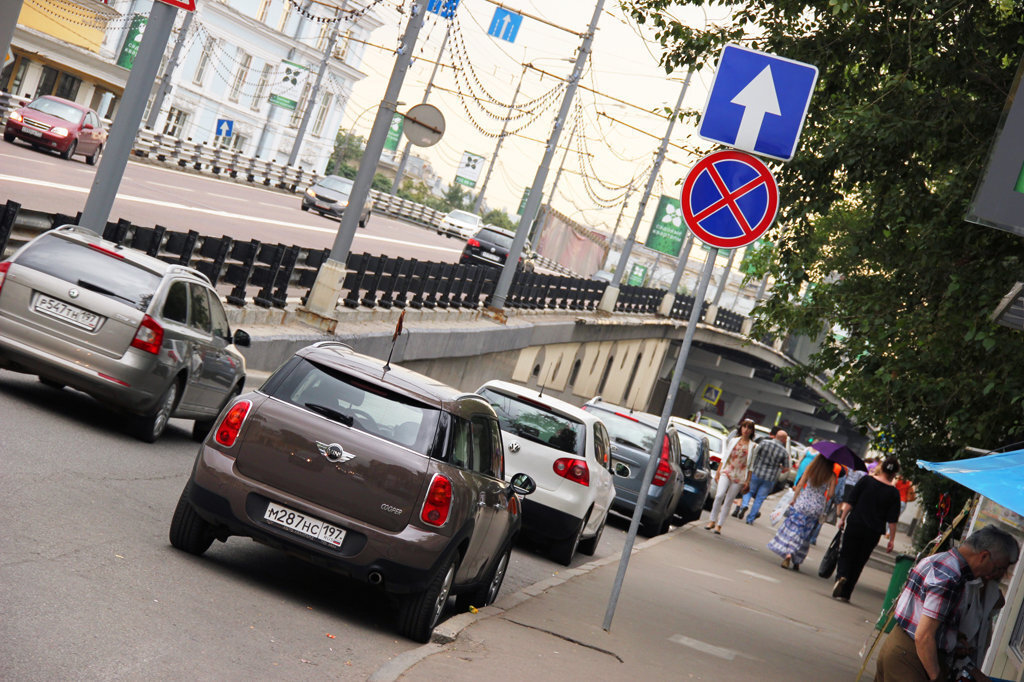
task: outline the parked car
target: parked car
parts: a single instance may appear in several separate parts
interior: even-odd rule
[[[582,554],[593,556],[599,543],[615,493],[610,467],[610,439],[604,424],[594,415],[563,401],[513,383],[494,380],[484,384],[476,391],[487,400],[498,415],[510,470],[527,472],[537,484],[536,491],[524,501],[524,532],[551,543],[555,560],[568,566],[578,549]]]
[[[453,210],[446,215],[442,220],[438,229],[438,234],[443,234],[449,237],[455,236],[463,239],[467,239],[475,234],[483,225],[481,217],[475,214],[462,210]]]
[[[379,588],[398,598],[398,629],[405,637],[426,642],[453,593],[463,606],[487,606],[496,598],[507,570],[513,541],[521,526],[521,498],[536,487],[528,475],[516,475],[506,482],[500,426],[494,411],[481,396],[465,394],[425,376],[359,353],[340,343],[327,340],[299,350],[258,389],[235,399],[201,447],[170,524],[170,540],[173,547],[198,555],[232,535],[244,536]]]
[[[592,275],[591,274],[591,279],[598,281],[609,283],[613,281],[614,277],[613,273],[609,271],[605,270],[599,270]]]
[[[681,430],[690,430],[707,438],[709,446],[708,463],[709,474],[708,479],[708,496],[704,503],[704,509],[708,510],[712,508],[717,489],[715,474],[727,454],[725,450],[727,441],[726,435],[709,425],[675,417],[670,417],[671,421]]]
[[[493,226],[485,226],[468,239],[460,257],[460,263],[480,265],[499,268],[504,266],[512,246],[515,235],[513,231]],[[526,241],[519,259],[518,267],[527,272],[533,272],[536,267],[531,245]]]
[[[137,436],[148,443],[160,438],[171,416],[196,420],[192,435],[198,440],[206,435],[223,406],[243,389],[246,362],[235,346],[249,345],[249,335],[241,330],[232,333],[221,301],[208,278],[193,268],[171,264],[103,239],[88,229],[67,225],[37,236],[0,265],[0,368],[37,375],[44,384],[57,388],[72,387],[130,415]]]
[[[312,210],[326,217],[341,219],[348,207],[349,200],[353,185],[353,180],[335,175],[327,175],[322,177],[305,190],[302,197],[301,210],[306,211]],[[365,227],[370,217],[370,209],[367,203],[358,222],[358,227]]]
[[[677,427],[676,432],[681,452],[681,466],[684,477],[683,492],[677,505],[673,521],[679,525],[698,520],[709,499],[709,482],[710,478],[709,457],[709,440],[702,432],[683,427]]]
[[[84,155],[90,166],[97,163],[107,139],[108,133],[99,116],[93,109],[59,97],[48,95],[38,98],[12,111],[5,125],[3,136],[6,142],[11,143],[17,138],[39,149],[46,149],[58,152],[63,159],[69,159],[74,155]]]
[[[660,418],[651,414],[631,411],[627,408],[604,402],[599,396],[585,403],[583,409],[599,417],[606,427],[611,438],[612,469],[616,494],[612,509],[620,513],[632,515],[637,503],[650,453],[657,434]],[[661,447],[656,470],[648,490],[641,521],[641,531],[652,536],[667,532],[683,492],[684,478],[680,445],[673,425],[669,424]]]

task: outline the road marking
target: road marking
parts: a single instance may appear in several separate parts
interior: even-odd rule
[[[678,634],[668,637],[669,641],[721,658],[725,660],[731,661],[735,659],[737,655],[736,651],[722,647],[718,647],[702,641],[694,639]]]
[[[754,578],[766,581],[773,583],[779,583],[780,580],[752,571],[744,570],[740,570],[739,573],[747,575]]]
[[[208,193],[204,196],[210,196],[227,199],[234,200],[243,200],[245,199],[240,197],[229,195],[220,194],[214,193]]]
[[[717,580],[732,581],[732,579],[721,575],[717,573],[690,568],[683,566],[679,567],[689,572],[716,579]]]
[[[118,193],[115,198],[127,201],[168,208],[176,210],[242,220],[275,226],[328,234],[337,234],[338,228],[322,228],[296,223],[192,206],[177,203],[127,195]],[[356,233],[355,239],[402,245],[448,253],[461,254],[462,249],[454,249],[426,244]],[[79,187],[7,175],[0,175],[0,181],[16,182],[40,187],[84,194],[90,190]]]

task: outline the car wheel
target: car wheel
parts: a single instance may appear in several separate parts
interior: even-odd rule
[[[95,165],[98,161],[102,152],[103,148],[103,144],[99,144],[92,155],[86,157],[86,162],[90,165]]]
[[[65,151],[60,153],[60,156],[62,159],[69,160],[76,151],[77,147],[77,140],[72,140],[68,147]]]
[[[65,386],[65,384],[40,376],[39,379],[40,383],[47,387],[57,390],[62,390]]]
[[[670,513],[665,518],[658,520],[644,521],[641,525],[640,532],[649,537],[656,537],[669,531],[672,513]]]
[[[588,556],[593,556],[595,553],[601,539],[607,520],[607,514],[594,536],[580,541],[578,547],[578,551],[582,554]]]
[[[16,137],[13,133],[9,133],[5,131],[3,135],[4,142],[13,143]]]
[[[512,549],[511,544],[507,543],[489,575],[485,584],[474,590],[458,596],[456,601],[458,609],[465,612],[470,606],[482,608],[491,604],[495,601],[499,593],[508,568]]]
[[[401,600],[398,615],[399,623],[398,628],[401,635],[418,642],[425,643],[429,641],[434,628],[440,618],[448,599],[454,579],[458,562],[458,554],[456,553],[442,564],[422,593],[404,596]]]
[[[303,203],[301,206],[301,210],[304,211],[308,212],[310,207]]]
[[[214,527],[197,514],[188,499],[191,486],[190,481],[182,492],[172,518],[169,534],[169,539],[172,545],[176,548],[198,556],[204,553],[211,545],[215,538]]]
[[[194,421],[191,437],[195,442],[203,442],[211,430],[215,427],[217,417],[223,411],[224,407],[234,400],[240,394],[242,389],[241,384],[235,386],[225,399],[218,410],[218,415],[208,419]]]
[[[699,519],[701,514],[702,507],[695,511],[686,510],[685,508],[681,509],[677,509],[677,512],[674,516],[673,520],[677,521],[677,525],[681,526]]]
[[[136,418],[136,434],[138,438],[148,443],[152,443],[159,439],[166,427],[177,401],[178,393],[178,383],[175,379],[171,383],[158,403],[156,411],[148,415],[143,415]]]
[[[552,555],[554,559],[565,566],[569,566],[580,542],[583,530],[586,525],[590,513],[589,511],[580,522],[572,537],[553,548]]]

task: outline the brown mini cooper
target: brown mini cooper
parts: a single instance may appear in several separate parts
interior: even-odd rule
[[[417,641],[428,641],[451,593],[464,605],[485,606],[496,598],[508,566],[512,543],[521,526],[521,494],[531,493],[536,484],[524,474],[505,482],[501,432],[494,410],[476,394],[464,394],[424,376],[358,353],[337,342],[322,342],[303,349],[276,371],[258,391],[242,395],[226,408],[200,450],[171,522],[170,541],[175,547],[198,555],[232,535],[245,536],[381,588],[398,597],[399,632]]]

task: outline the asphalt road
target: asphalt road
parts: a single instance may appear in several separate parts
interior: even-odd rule
[[[300,196],[260,186],[252,186],[146,163],[128,162],[109,220],[127,219],[136,224],[149,227],[159,224],[176,231],[195,230],[203,234],[316,248],[331,248],[340,225],[339,221],[300,211]],[[103,160],[94,168],[78,157],[66,162],[52,153],[36,151],[24,144],[0,142],[0,202],[15,200],[25,208],[74,215],[83,209],[96,172],[103,172]],[[425,228],[392,219],[380,214],[372,214],[366,228],[357,229],[351,252],[443,262],[456,262],[464,245],[460,240],[441,236]]]
[[[80,392],[48,389],[31,377],[0,370],[0,658],[0,680],[216,679],[220,680],[365,678],[391,658],[417,645],[395,635],[390,602],[377,591],[348,581],[245,539],[233,538],[197,558],[172,549],[166,539],[170,518],[197,451],[189,436],[191,422],[176,419],[158,444],[145,445],[123,432],[122,419]],[[510,593],[564,570],[535,546],[516,547],[502,593]],[[596,557],[619,555],[625,537],[623,520],[605,532]],[[574,567],[591,559],[576,556]]]

